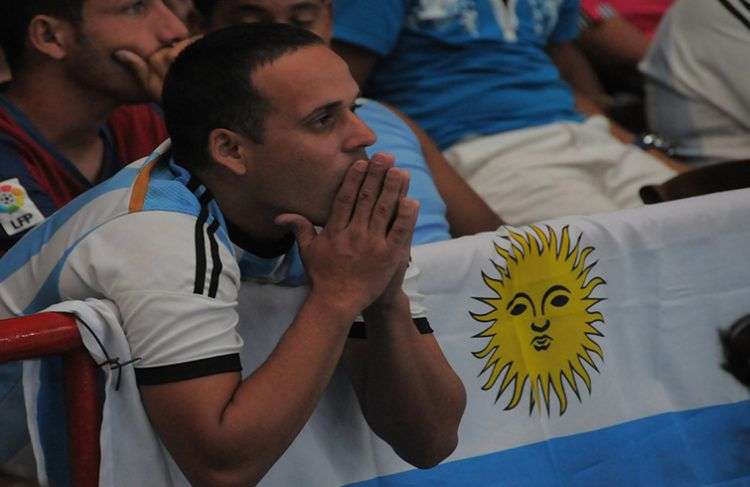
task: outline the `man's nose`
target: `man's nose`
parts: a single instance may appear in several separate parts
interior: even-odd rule
[[[160,42],[164,45],[170,45],[186,38],[189,34],[188,29],[179,17],[178,17],[161,1],[157,2],[159,12],[156,21],[157,34]]]
[[[350,131],[345,142],[345,150],[350,151],[358,150],[373,145],[377,139],[375,134],[355,113],[351,113],[350,118]]]

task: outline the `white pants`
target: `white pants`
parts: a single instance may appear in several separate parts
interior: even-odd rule
[[[563,216],[611,211],[642,205],[637,191],[644,185],[661,183],[675,175],[675,171],[635,146],[625,144],[610,135],[608,119],[596,115],[581,123],[569,122],[552,124],[476,138],[455,144],[445,152],[446,158],[488,204],[495,211],[509,224],[523,224]]]

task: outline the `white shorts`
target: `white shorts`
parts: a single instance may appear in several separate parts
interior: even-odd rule
[[[582,123],[570,122],[558,123],[475,138],[452,146],[445,153],[446,158],[488,204],[495,211],[509,224],[519,225],[557,217],[610,211],[643,205],[637,193],[642,186],[661,183],[676,175],[675,171],[637,147],[623,143],[610,134],[608,119],[596,115]]]

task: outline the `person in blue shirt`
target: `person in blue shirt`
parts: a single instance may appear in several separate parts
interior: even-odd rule
[[[577,33],[578,1],[572,0],[335,0],[334,47],[349,63],[354,76],[364,88],[365,95],[392,104],[410,116],[432,136],[461,175],[509,223],[516,224],[565,215],[613,210],[639,205],[638,190],[643,185],[668,179],[675,171],[633,146],[626,145],[609,134],[609,122],[601,117],[585,118],[578,108],[596,111],[565,82],[570,81],[579,92],[587,92],[590,82],[581,54],[571,44]]]
[[[377,141],[367,150],[370,155],[379,152],[386,152],[395,156],[397,166],[408,170],[410,174],[409,195],[420,202],[420,212],[413,240],[413,244],[422,244],[496,229],[503,222],[450,166],[430,138],[407,117],[398,111],[373,100],[360,99],[361,106],[356,113],[376,133]],[[209,31],[240,23],[272,22],[292,24],[310,30],[330,43],[333,18],[332,5],[326,0],[198,0],[196,5],[204,20],[205,29]]]

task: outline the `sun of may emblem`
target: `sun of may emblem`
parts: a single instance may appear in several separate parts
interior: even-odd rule
[[[499,278],[482,273],[483,281],[496,296],[474,298],[489,306],[491,310],[481,313],[471,313],[473,320],[490,325],[473,337],[486,340],[485,348],[472,354],[477,358],[487,360],[479,376],[490,373],[481,389],[490,390],[499,382],[496,401],[511,387],[512,394],[504,410],[510,410],[518,406],[528,385],[529,392],[529,414],[544,401],[548,415],[552,393],[558,398],[560,416],[565,413],[568,403],[567,388],[580,399],[578,377],[591,390],[591,378],[585,364],[598,372],[592,353],[603,359],[603,350],[593,337],[604,337],[595,324],[604,324],[604,315],[591,309],[604,298],[591,296],[598,286],[605,284],[604,279],[591,275],[596,262],[588,264],[586,260],[595,248],[591,247],[581,248],[580,237],[572,244],[568,227],[564,227],[558,236],[552,228],[531,227],[525,234],[510,230],[507,240],[510,245],[508,251],[495,243],[495,250],[504,261],[504,265],[493,262]]]

